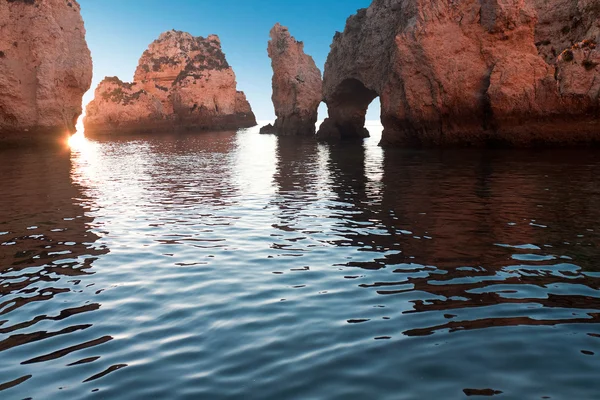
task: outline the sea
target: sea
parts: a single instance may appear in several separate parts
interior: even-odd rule
[[[320,143],[312,139],[260,135],[257,128],[236,131],[93,138],[78,134],[61,145],[0,148],[0,399],[472,399],[600,399],[600,154],[594,149],[391,149],[378,147],[383,127],[369,122],[370,138],[357,142]]]

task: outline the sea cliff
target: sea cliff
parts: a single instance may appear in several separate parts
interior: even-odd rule
[[[344,32],[335,35],[324,71],[324,97],[330,115],[318,132],[319,138],[363,137],[365,114],[369,103],[379,95],[381,102],[381,119],[384,129],[381,144],[386,145],[409,146],[431,146],[500,144],[517,146],[588,143],[600,141],[600,53],[596,46],[600,36],[600,3],[596,0],[568,0],[557,2],[545,0],[490,0],[426,1],[374,0],[369,8],[360,10],[348,19]]]
[[[74,0],[67,1],[61,0],[5,0],[0,2],[0,141],[18,141],[24,139],[47,140],[51,141],[74,132],[76,122],[82,111],[82,96],[90,88],[92,77],[92,60],[85,38],[85,30],[78,2]]]

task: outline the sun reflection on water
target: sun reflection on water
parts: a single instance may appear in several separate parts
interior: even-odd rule
[[[81,132],[76,132],[76,133],[70,136],[67,140],[68,146],[72,149],[80,149],[85,145],[87,141],[83,133]]]

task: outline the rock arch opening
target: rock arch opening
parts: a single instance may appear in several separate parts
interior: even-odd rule
[[[322,139],[352,139],[369,137],[369,133],[365,126],[366,117],[369,106],[378,95],[377,92],[368,88],[358,79],[346,79],[339,84],[330,96],[325,97],[325,102],[327,105],[329,117],[325,119],[318,132],[318,137]]]

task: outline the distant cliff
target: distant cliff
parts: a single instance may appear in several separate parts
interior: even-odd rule
[[[321,138],[364,137],[364,121],[368,104],[379,95],[381,100],[381,119],[384,126],[382,145],[425,146],[504,144],[519,146],[600,142],[600,54],[597,44],[600,38],[600,0],[458,0],[454,1],[374,0],[370,7],[349,18],[344,31],[335,35],[324,73],[324,96],[330,114],[318,133]]]
[[[116,78],[105,78],[96,89],[94,100],[88,104],[84,120],[85,134],[115,134],[149,132],[178,129],[232,129],[257,125],[255,117],[243,92],[237,92],[235,74],[227,62],[218,37],[214,34],[206,38],[194,37],[188,33],[176,31],[162,33],[159,38],[151,44],[141,57],[132,83],[125,83]]]
[[[85,39],[85,31],[78,2],[74,0],[2,0],[0,4],[0,140],[17,140],[28,137],[53,139],[57,136],[64,136],[75,131],[75,124],[82,111],[82,96],[90,88],[92,76],[92,60]]]

